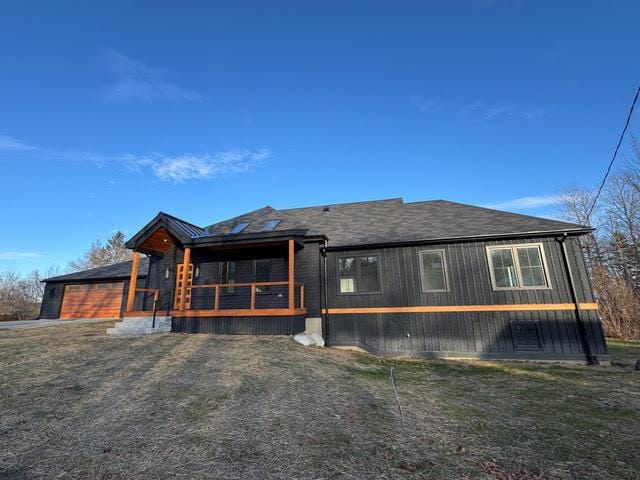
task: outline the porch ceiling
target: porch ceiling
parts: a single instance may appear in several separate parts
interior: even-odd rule
[[[160,227],[149,236],[138,246],[137,250],[145,252],[163,255],[175,245],[179,244],[178,240],[167,230],[163,227]]]

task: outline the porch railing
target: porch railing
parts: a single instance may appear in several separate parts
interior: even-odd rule
[[[261,287],[282,286],[288,286],[290,282],[284,281],[274,281],[270,282],[235,283],[217,284],[195,284],[187,287],[187,291],[195,289],[214,289],[213,308],[215,310],[225,310],[220,308],[220,295],[222,289],[250,288],[250,310],[256,310],[256,295],[257,289]],[[294,283],[295,287],[299,289],[299,296],[298,307],[295,307],[295,301],[294,304],[294,308],[304,309],[304,284],[300,283]],[[191,292],[189,292],[189,296],[191,297]],[[185,309],[190,309],[190,306]]]

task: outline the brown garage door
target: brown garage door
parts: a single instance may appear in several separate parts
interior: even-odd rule
[[[67,285],[65,287],[60,316],[61,319],[82,318],[118,318],[120,314],[124,285],[121,281],[120,283],[105,283],[89,284]]]

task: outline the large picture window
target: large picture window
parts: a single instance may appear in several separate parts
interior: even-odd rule
[[[419,251],[419,257],[422,291],[425,292],[444,292],[448,290],[447,272],[445,264],[445,254],[444,250]]]
[[[541,244],[524,244],[519,245],[487,247],[488,258],[493,288],[497,290],[516,289],[530,289],[549,288],[549,283],[544,252]]]
[[[255,260],[254,277],[254,282],[258,283],[263,282],[269,282],[271,278],[271,259],[261,259],[259,260]],[[256,293],[265,293],[270,291],[270,285],[263,286],[256,286]]]
[[[381,291],[380,285],[378,256],[358,256],[356,257],[342,257],[338,259],[339,277],[339,292],[342,294],[365,293],[377,293]]]
[[[226,261],[220,263],[220,269],[219,276],[221,284],[232,284],[236,283],[236,261]],[[232,287],[223,287],[221,290],[222,293],[234,293],[236,288]]]

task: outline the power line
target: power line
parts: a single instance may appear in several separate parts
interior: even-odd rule
[[[629,126],[636,103],[640,94],[640,85],[637,90],[629,111],[624,128],[623,129],[616,147],[610,162],[590,208],[588,211],[586,218],[586,223],[588,224],[591,215],[601,194],[607,179],[611,171],[619,150],[624,139],[625,134]]]

